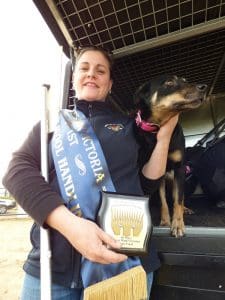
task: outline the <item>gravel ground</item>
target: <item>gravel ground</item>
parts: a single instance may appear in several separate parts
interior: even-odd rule
[[[0,300],[18,300],[19,298],[24,273],[22,269],[23,264],[28,252],[31,247],[29,239],[29,232],[33,221],[28,218],[22,217],[16,218],[13,216],[0,216],[0,235],[1,239],[0,256]]]

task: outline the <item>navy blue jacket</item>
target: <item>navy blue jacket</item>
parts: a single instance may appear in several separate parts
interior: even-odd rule
[[[3,184],[23,208],[35,221],[31,229],[31,238],[32,248],[24,265],[24,270],[31,275],[38,277],[40,276],[40,226],[45,226],[44,222],[49,213],[59,206],[63,204],[63,200],[60,195],[53,161],[49,150],[49,184],[45,182],[44,178],[40,175],[41,157],[40,152],[40,124],[37,124],[32,131],[20,149],[14,153],[6,174],[3,179]],[[135,135],[134,125],[134,121],[130,118],[112,110],[110,106],[104,102],[88,102],[81,100],[77,104],[77,109],[81,110],[89,119],[97,137],[100,143],[108,165],[112,180],[117,192],[136,195],[151,194],[159,187],[159,180],[149,180],[142,175],[141,169],[144,162],[141,154],[141,146]],[[52,253],[52,282],[69,287],[74,287],[81,286],[80,275],[80,262],[81,256],[64,237],[60,233],[49,227],[50,235],[50,241]],[[156,270],[160,264],[157,253],[152,244],[150,244],[149,254],[141,259],[144,269],[148,272]],[[49,141],[51,140],[52,134],[49,134]]]

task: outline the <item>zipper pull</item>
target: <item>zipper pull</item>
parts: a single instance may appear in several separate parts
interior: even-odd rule
[[[90,119],[92,116],[92,104],[89,104],[88,107],[88,113]]]

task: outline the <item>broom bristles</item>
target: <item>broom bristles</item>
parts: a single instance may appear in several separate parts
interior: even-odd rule
[[[84,291],[84,300],[147,300],[147,285],[146,274],[142,266],[137,266],[126,271],[118,275],[102,281],[88,287]]]

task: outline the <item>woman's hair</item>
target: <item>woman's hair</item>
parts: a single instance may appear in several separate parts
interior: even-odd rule
[[[90,46],[80,47],[74,50],[75,58],[75,66],[76,64],[84,53],[88,51],[97,51],[101,53],[103,53],[102,54],[108,62],[109,64],[110,73],[110,77],[112,78],[113,68],[113,60],[112,53],[111,53],[107,50],[99,46],[91,45]]]

